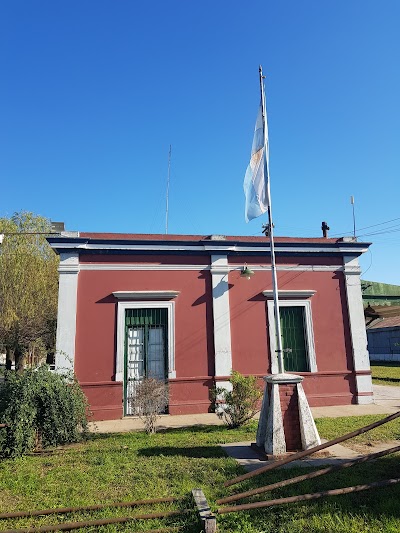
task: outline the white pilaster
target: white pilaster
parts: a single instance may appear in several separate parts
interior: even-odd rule
[[[58,309],[55,366],[56,371],[61,372],[68,370],[74,371],[75,346],[76,328],[77,296],[77,292],[79,265],[79,256],[77,252],[60,253],[59,278],[59,286]]]
[[[369,356],[367,348],[367,340],[361,290],[360,273],[361,273],[357,257],[353,256],[344,256],[344,272],[346,291],[347,304],[349,317],[350,332],[352,344],[352,351],[354,368],[355,372],[370,370],[370,365]],[[357,399],[357,404],[365,404],[373,402],[372,389],[372,380],[370,375],[356,375]],[[370,395],[365,395],[365,393],[370,393]]]
[[[211,255],[211,270],[213,305],[214,339],[215,357],[215,376],[229,376],[231,372],[232,368],[231,335],[230,320],[230,310],[228,284],[228,274],[229,270],[227,258],[227,255]],[[230,383],[225,381],[217,381],[217,386],[229,387]]]

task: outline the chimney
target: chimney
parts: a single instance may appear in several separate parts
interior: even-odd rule
[[[323,220],[321,228],[323,233],[323,237],[326,238],[328,238],[328,232],[330,229],[326,222],[324,221]]]

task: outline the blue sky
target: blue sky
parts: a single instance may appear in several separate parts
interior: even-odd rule
[[[380,2],[364,0],[308,1],[157,0],[150,2],[131,0],[37,1],[3,0],[0,4],[0,170],[1,188],[0,217],[25,209],[64,222],[69,230],[152,233],[165,233],[165,199],[169,145],[172,144],[169,233],[260,235],[262,217],[245,224],[242,183],[249,156],[259,100],[258,65],[263,64],[266,80],[270,144],[271,190],[276,235],[321,236],[321,220],[327,220],[332,236],[351,235],[353,225],[350,195],[354,195],[359,239],[375,243],[362,262],[365,278],[399,285],[400,237],[399,181],[400,159],[400,39],[399,35],[400,3],[396,0]]]

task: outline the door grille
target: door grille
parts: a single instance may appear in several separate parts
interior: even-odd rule
[[[168,310],[159,308],[149,309],[130,309],[126,310],[125,321],[125,414],[135,414],[134,408],[130,399],[134,396],[136,386],[146,377],[150,377],[162,380],[166,380],[167,374],[168,318]]]

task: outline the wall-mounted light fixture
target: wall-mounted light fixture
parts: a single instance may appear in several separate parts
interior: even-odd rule
[[[245,278],[249,280],[254,274],[254,270],[253,272],[246,264],[246,262],[241,270],[240,277]]]

